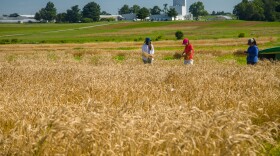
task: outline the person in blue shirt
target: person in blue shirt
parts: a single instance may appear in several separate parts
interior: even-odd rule
[[[257,46],[256,40],[253,38],[252,38],[248,40],[248,43],[249,47],[247,51],[244,52],[247,53],[247,64],[250,65],[256,65],[258,61],[258,56],[259,50]]]

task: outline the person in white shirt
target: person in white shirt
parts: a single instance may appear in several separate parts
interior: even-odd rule
[[[151,40],[150,38],[146,38],[144,43],[142,47],[142,57],[144,64],[148,64],[146,63],[152,64],[154,59],[154,47],[152,43],[151,44]]]

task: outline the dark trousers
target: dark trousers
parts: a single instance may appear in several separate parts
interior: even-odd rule
[[[146,63],[151,64],[152,63],[152,59],[150,58],[149,58],[146,60],[143,59],[144,64],[148,64]]]
[[[256,62],[247,61],[247,65],[256,65],[258,63]]]

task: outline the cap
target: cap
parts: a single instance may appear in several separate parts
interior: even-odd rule
[[[151,38],[146,38],[145,41],[145,43],[147,43],[151,42]]]
[[[182,44],[186,44],[190,41],[186,38],[184,39]]]

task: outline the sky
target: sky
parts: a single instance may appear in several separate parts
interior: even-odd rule
[[[37,12],[42,8],[44,8],[49,1],[53,2],[56,8],[58,13],[66,12],[66,10],[77,4],[81,10],[86,4],[93,1],[100,5],[101,11],[105,11],[111,14],[116,14],[121,7],[126,4],[130,7],[134,5],[138,5],[141,7],[153,8],[155,6],[159,6],[163,10],[163,4],[168,4],[168,6],[172,6],[174,0],[0,0],[0,15],[6,14],[8,15],[13,13],[17,13],[23,15],[33,15]],[[187,8],[195,2],[199,1],[203,2],[206,10],[210,13],[213,11],[219,11],[232,12],[235,5],[241,2],[243,0],[187,0]]]

